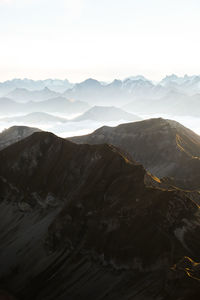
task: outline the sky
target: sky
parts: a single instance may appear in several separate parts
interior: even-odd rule
[[[178,76],[200,74],[200,44],[199,40],[200,24],[200,0],[54,0],[0,0],[0,81],[15,78],[29,78],[36,79],[55,78],[68,79],[73,82],[78,82],[90,77],[106,81],[141,74],[152,80],[158,80],[175,72]]]

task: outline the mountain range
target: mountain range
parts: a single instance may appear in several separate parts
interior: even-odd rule
[[[112,106],[119,107],[128,112],[135,114],[147,115],[152,114],[166,114],[174,116],[185,116],[200,117],[200,76],[189,76],[179,77],[175,75],[170,75],[156,83],[141,76],[130,77],[123,80],[116,79],[109,83],[101,82],[97,80],[90,78],[82,82],[71,84],[67,81],[57,80],[34,81],[26,79],[24,80],[17,79],[0,83],[0,102],[4,102],[5,108],[2,110],[7,112],[6,107],[11,107],[11,111],[19,110],[21,107],[16,107],[16,103],[10,101],[12,100],[21,103],[27,103],[26,113],[33,112],[32,108],[27,109],[28,106],[34,106],[36,102],[48,101],[56,99],[69,99],[70,102],[76,103],[76,111],[83,112],[82,108],[77,109],[84,101],[88,106]],[[58,108],[48,111],[46,107],[41,110],[43,112],[50,112],[56,109],[59,113],[59,103]],[[24,106],[21,106],[22,111],[18,113],[24,113]],[[40,111],[38,106],[34,111]]]
[[[21,88],[17,88],[9,93],[8,92],[7,97],[17,102],[26,103],[30,101],[39,102],[39,101],[43,101],[58,97],[60,96],[60,94],[53,91],[46,87],[44,89],[40,90],[31,91],[26,89]]]
[[[84,113],[77,117],[73,118],[69,120],[66,118],[59,117],[55,115],[42,112],[34,112],[24,115],[0,118],[0,124],[4,124],[8,125],[12,123],[13,124],[17,124],[30,125],[35,124],[39,127],[41,124],[50,125],[55,125],[58,123],[76,122],[91,121],[105,123],[103,122],[120,121],[137,121],[142,119],[137,116],[126,112],[119,108],[105,106],[107,107],[100,106],[96,106],[91,108]],[[64,113],[64,110],[60,109],[60,112]],[[48,103],[52,101],[49,100]],[[40,108],[42,111],[41,105]],[[46,108],[49,109],[49,106]],[[76,112],[76,110],[73,111]],[[66,116],[67,118],[67,113]]]
[[[107,144],[95,145],[78,145],[46,132],[36,132],[30,136],[0,151],[0,184],[1,190],[0,213],[1,224],[0,229],[0,287],[4,294],[8,292],[18,299],[40,300],[67,299],[79,300],[86,299],[111,300],[145,299],[176,300],[198,299],[200,293],[199,248],[200,224],[198,198],[192,197],[192,192],[185,192],[179,189],[169,190],[159,186],[159,180],[146,172],[142,165],[136,163],[119,149]],[[148,184],[155,181],[158,187]]]
[[[17,79],[9,80],[0,83],[0,96],[4,96],[16,89],[25,89],[31,91],[41,90],[45,88],[49,88],[53,91],[61,93],[70,88],[74,85],[67,80],[68,79],[63,80],[57,79],[35,80],[33,80],[25,78],[26,79]]]
[[[200,136],[175,121],[159,118],[157,119],[150,119],[138,122],[123,124],[116,127],[111,127],[105,126],[95,131],[91,134],[84,136],[69,138],[72,141],[78,143],[98,144],[109,143],[122,149],[127,153],[135,160],[143,165],[146,169],[159,178],[168,177],[175,181],[175,185],[183,188],[200,189]]]
[[[0,114],[3,115],[23,114],[35,112],[56,113],[56,112],[61,113],[69,114],[82,113],[87,110],[90,106],[87,103],[79,101],[71,101],[63,97],[57,97],[44,101],[35,102],[31,101],[26,103],[20,103],[15,101],[8,98],[0,98]]]

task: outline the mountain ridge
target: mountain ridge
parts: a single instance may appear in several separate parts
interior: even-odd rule
[[[88,143],[95,144],[107,142],[121,148],[125,151],[130,154],[133,159],[143,164],[146,169],[159,178],[166,177],[173,177],[178,186],[183,187],[200,188],[200,179],[198,175],[200,168],[200,137],[196,134],[182,125],[175,121],[159,118],[157,119],[150,119],[132,123],[122,124],[114,128],[105,126],[88,135],[77,137],[69,138],[69,140],[79,143]],[[184,181],[188,179],[188,183]]]

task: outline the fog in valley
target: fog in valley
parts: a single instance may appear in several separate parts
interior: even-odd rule
[[[102,82],[92,79],[88,79],[80,83],[71,83],[67,80],[50,80],[37,81],[25,79],[24,80],[16,79],[0,83],[0,131],[15,125],[23,125],[39,128],[43,130],[52,132],[61,137],[69,137],[79,135],[87,134],[104,125],[113,126],[123,123],[138,121],[150,118],[159,117],[176,120],[200,135],[200,76],[189,76],[179,77],[175,75],[170,75],[156,83],[141,76],[130,77],[123,80],[115,80],[108,83]]]

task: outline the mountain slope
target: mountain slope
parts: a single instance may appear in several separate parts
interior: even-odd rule
[[[167,120],[159,118],[161,119],[151,119],[139,122],[123,124],[113,128],[104,126],[93,133],[89,135],[77,137],[69,138],[71,140],[78,143],[87,143],[92,144],[109,143],[121,148],[131,155],[133,159],[143,164],[146,169],[158,177],[174,177],[176,185],[177,185],[183,188],[194,189],[200,189],[200,137],[196,134],[175,121]]]
[[[135,97],[142,97],[146,94],[151,93],[154,89],[154,85],[149,81],[140,77],[136,78],[129,78],[123,81],[115,79],[113,82],[106,84],[102,84],[98,81],[90,78],[80,83],[75,84],[72,89],[68,89],[63,95],[68,98],[72,98],[72,99],[85,101],[92,105],[122,105],[127,103],[131,101]]]
[[[1,190],[0,213],[1,224],[0,229],[0,284],[2,289],[10,291],[20,299],[38,300],[69,299],[77,300],[88,299],[108,300],[147,299],[176,300],[180,299],[188,300],[191,295],[199,293],[198,272],[193,279],[185,272],[186,267],[182,260],[186,256],[198,262],[200,257],[198,237],[200,233],[199,208],[183,191],[169,191],[147,187],[145,183],[146,173],[143,167],[128,159],[117,149],[108,145],[77,145],[57,137],[49,133],[36,133],[21,141],[0,151],[0,186]],[[190,273],[196,272],[191,262]]]

